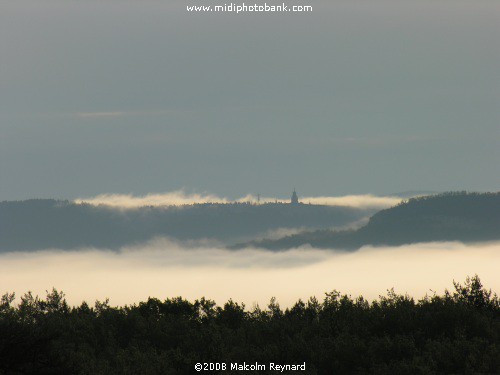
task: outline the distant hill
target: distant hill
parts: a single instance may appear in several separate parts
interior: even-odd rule
[[[101,247],[115,249],[124,245],[144,242],[156,236],[167,236],[182,240],[207,238],[221,241],[226,244],[249,240],[280,228],[300,228],[313,229],[338,227],[348,225],[372,214],[376,211],[343,207],[301,204],[294,205],[278,203],[257,205],[246,203],[216,204],[210,203],[181,206],[155,207],[150,206],[133,209],[118,209],[107,206],[96,206],[88,204],[77,204],[67,201],[40,199],[21,201],[5,201],[0,203],[0,252],[49,248],[59,248],[68,249],[82,247]]]
[[[479,193],[452,192],[435,195],[413,198],[394,207],[380,211],[371,217],[367,225],[356,230],[339,231],[323,230],[305,232],[275,240],[263,240],[244,244],[239,247],[249,245],[276,250],[296,247],[308,244],[314,247],[323,248],[332,248],[350,250],[359,248],[364,245],[398,245],[422,242],[437,241],[455,241],[472,242],[479,241],[500,240],[500,192],[494,193]]]

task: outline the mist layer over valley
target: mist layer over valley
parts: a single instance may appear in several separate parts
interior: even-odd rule
[[[301,298],[306,300],[314,294],[321,300],[325,293],[334,289],[356,296],[361,295],[371,300],[386,294],[387,289],[395,287],[397,293],[407,293],[416,298],[434,294],[430,289],[440,293],[452,287],[451,280],[462,280],[468,275],[479,274],[484,283],[496,291],[500,290],[500,276],[497,271],[500,260],[500,242],[465,245],[459,242],[429,243],[395,247],[365,247],[356,252],[348,253],[308,247],[276,252],[252,248],[234,251],[199,243],[183,244],[160,238],[138,247],[124,247],[117,252],[100,249],[85,249],[69,252],[59,249],[46,250],[35,252],[17,252],[0,255],[0,281],[3,291],[15,292],[19,296],[29,290],[41,296],[53,287],[66,292],[70,304],[79,304],[84,300],[90,303],[109,297],[113,305],[129,304],[145,300],[150,296],[162,299],[178,296],[192,300],[205,296],[221,303],[231,299],[244,303],[250,307],[255,303],[265,307],[272,296],[283,306],[289,306]]]
[[[151,296],[162,297],[182,296],[193,299],[203,296],[223,301],[231,298],[250,303],[266,304],[273,295],[286,304],[334,289],[374,299],[393,286],[400,292],[423,297],[431,288],[450,288],[450,280],[461,280],[468,275],[479,274],[487,284],[497,290],[500,286],[497,266],[500,262],[500,194],[458,192],[410,199],[368,217],[375,210],[372,205],[360,207],[359,202],[367,196],[358,197],[355,206],[335,206],[277,202],[272,203],[240,202],[209,202],[172,206],[152,206],[140,207],[48,200],[33,200],[18,202],[1,202],[0,207],[1,230],[0,283],[4,289],[21,293],[30,290],[40,294],[53,287],[64,290],[73,303],[109,297],[118,304],[132,303]],[[253,240],[236,246],[230,244],[241,238]]]
[[[0,202],[0,252],[52,248],[76,249],[82,247],[92,247],[117,249],[123,246],[145,242],[157,236],[166,236],[182,240],[194,240],[207,239],[227,244],[263,238],[274,238],[302,230],[359,227],[370,216],[381,208],[390,206],[400,201],[398,197],[377,197],[369,195],[340,197],[303,198],[307,204],[290,204],[286,201],[264,197],[259,203],[256,197],[248,196],[238,200],[232,201],[212,195],[186,195],[179,191],[165,194],[136,197],[117,195],[104,195],[84,201],[79,200],[75,202],[45,199],[35,199],[24,201]],[[309,204],[310,200],[325,204]]]
[[[248,200],[244,201],[210,202],[202,199],[202,203],[175,205],[160,205],[161,199],[148,196],[140,198],[127,197],[99,198],[99,202],[87,203],[40,199],[0,203],[0,252],[40,250],[49,248],[76,249],[88,247],[118,250],[122,247],[144,243],[156,237],[167,237],[182,241],[209,241],[235,249],[253,247],[282,250],[308,245],[319,248],[354,250],[366,245],[389,246],[423,242],[446,241],[478,242],[500,240],[500,193],[482,193],[453,192],[413,198],[377,212],[376,205],[390,204],[395,198],[367,196],[321,197],[328,202],[337,202],[337,205],[303,204],[294,196],[291,203],[276,200],[272,203]],[[136,207],[134,200],[156,202],[155,205]],[[171,199],[173,194],[163,196]]]
[[[161,193],[153,193],[140,196],[129,194],[101,194],[92,197],[75,199],[74,203],[88,203],[94,205],[104,205],[119,208],[139,208],[145,206],[173,206],[188,205],[208,203],[222,204],[233,203],[289,203],[289,198],[268,197],[264,196],[249,194],[237,199],[231,199],[214,194],[206,193],[188,193],[183,190],[176,190],[171,192]],[[371,194],[336,196],[309,196],[301,197],[301,201],[308,204],[338,206],[365,209],[380,209],[389,207],[397,204],[404,198],[428,194],[428,192],[416,192],[406,192],[382,196],[378,196]]]

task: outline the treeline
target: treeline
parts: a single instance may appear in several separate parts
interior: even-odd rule
[[[392,290],[371,303],[361,297],[355,299],[335,291],[326,294],[322,302],[312,297],[306,302],[298,301],[293,307],[282,310],[274,298],[266,309],[254,308],[248,311],[244,305],[230,300],[221,307],[205,298],[191,302],[179,297],[162,301],[155,298],[131,306],[111,307],[108,301],[96,302],[92,308],[85,302],[76,307],[69,307],[62,292],[53,289],[43,300],[26,293],[15,306],[14,295],[6,293],[0,301],[0,374],[195,374],[194,365],[201,362],[250,363],[270,363],[293,364],[306,362],[306,374],[500,374],[500,300],[483,286],[477,276],[455,284],[455,291],[426,297],[417,301],[406,295],[398,295]]]
[[[117,249],[123,246],[147,241],[156,236],[167,236],[182,240],[207,238],[228,243],[252,239],[271,230],[282,228],[304,228],[315,229],[347,225],[372,214],[375,210],[365,210],[346,207],[337,207],[314,205],[267,204],[255,205],[242,203],[216,204],[197,204],[185,206],[148,206],[131,209],[123,209],[47,199],[35,199],[26,201],[0,202],[0,252],[23,250],[34,250],[48,248],[59,248],[68,249],[86,247]]]
[[[309,231],[275,240],[265,240],[248,243],[241,246],[247,246],[251,245],[271,249],[287,249],[307,244],[320,248],[331,248],[351,250],[359,248],[365,245],[374,245],[378,246],[387,245],[391,246],[422,242],[441,241],[453,241],[472,242],[500,240],[500,192],[494,193],[482,193],[451,192],[436,195],[413,198],[394,207],[380,211],[373,215],[366,225],[356,230],[339,231],[325,230]]]

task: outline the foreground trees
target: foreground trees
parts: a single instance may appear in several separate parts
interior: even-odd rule
[[[283,311],[274,299],[264,311],[258,307],[248,311],[243,305],[230,300],[221,307],[204,298],[191,303],[179,297],[162,301],[152,298],[133,306],[111,307],[109,301],[97,302],[92,308],[84,302],[78,307],[68,307],[63,293],[53,289],[43,300],[27,292],[15,306],[14,294],[5,294],[0,301],[0,374],[38,373],[43,374],[179,374],[192,373],[197,362],[212,362],[307,363],[307,374],[373,373],[378,374],[484,373],[500,373],[500,303],[498,297],[483,287],[479,277],[467,278],[464,284],[455,283],[455,292],[447,292],[442,296],[435,295],[416,301],[411,297],[396,294],[393,290],[371,303],[361,297],[353,299],[336,291],[327,294],[322,302],[312,298],[308,302],[299,301],[292,307]]]

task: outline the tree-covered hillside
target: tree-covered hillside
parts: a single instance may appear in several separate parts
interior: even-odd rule
[[[478,193],[452,192],[437,195],[412,198],[394,207],[380,211],[371,217],[367,225],[356,230],[341,231],[321,230],[301,233],[276,240],[266,240],[254,242],[250,245],[272,249],[286,249],[308,244],[315,247],[323,248],[356,249],[364,245],[398,245],[421,242],[438,241],[460,241],[467,242],[500,240],[500,193]]]
[[[0,251],[31,250],[49,248],[58,248],[69,249],[89,246],[115,249],[125,245],[143,242],[157,236],[167,236],[182,240],[207,238],[226,242],[248,240],[272,230],[283,228],[327,228],[350,224],[372,214],[374,210],[302,204],[294,205],[277,203],[256,205],[244,203],[224,204],[198,204],[182,206],[144,207],[133,209],[122,209],[63,201],[38,199],[32,200],[0,203]]]

